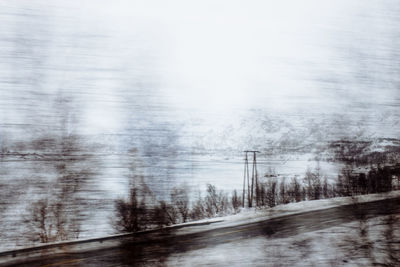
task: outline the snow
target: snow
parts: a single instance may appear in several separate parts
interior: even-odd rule
[[[167,266],[293,266],[355,266],[370,265],[377,263],[387,262],[390,252],[388,248],[390,241],[384,235],[388,225],[387,222],[388,216],[381,216],[364,221],[356,221],[321,230],[299,234],[294,237],[269,239],[261,236],[257,238],[230,240],[226,243],[170,255],[166,263]],[[218,218],[219,222],[214,224],[178,229],[179,234],[190,233],[219,228],[239,225],[309,211],[313,211],[336,207],[356,202],[361,203],[369,202],[400,197],[400,191],[393,191],[389,193],[374,194],[351,197],[344,197],[287,204],[268,209],[244,209],[238,214]],[[395,231],[394,238],[400,238],[400,224],[395,224]],[[367,236],[363,237],[360,230],[363,222],[367,227]],[[372,245],[370,250],[364,247],[366,242]],[[396,220],[400,221],[400,215],[396,215]]]
[[[179,229],[177,234],[184,234],[197,232],[219,228],[236,226],[244,224],[257,222],[269,219],[306,212],[326,209],[351,204],[355,201],[359,203],[363,203],[377,201],[387,199],[400,197],[400,190],[387,193],[381,193],[365,195],[361,195],[353,197],[342,197],[327,199],[307,201],[276,206],[272,208],[253,209],[242,209],[240,213],[216,218],[198,221],[195,223],[202,222],[209,222],[212,224],[187,227]]]
[[[269,239],[265,237],[260,237],[248,239],[244,239],[230,240],[226,243],[210,247],[201,248],[184,253],[177,253],[170,255],[166,263],[167,266],[281,266],[357,266],[370,265],[378,263],[388,263],[391,252],[389,246],[392,240],[388,240],[385,235],[387,228],[386,222],[389,216],[381,216],[369,220],[364,223],[367,225],[367,235],[363,237],[360,230],[361,221],[357,221],[340,225],[322,230],[304,233],[288,238],[281,238]],[[400,224],[394,224],[394,238],[400,238]],[[400,215],[397,215],[395,219],[400,220]],[[364,245],[370,244],[370,249]]]
[[[321,230],[302,233],[290,237],[280,238],[270,238],[263,236],[248,238],[238,237],[210,246],[202,245],[195,249],[170,254],[165,262],[167,266],[226,266],[230,265],[235,266],[290,266],[305,266],[369,265],[373,262],[386,262],[390,251],[389,241],[387,237],[388,216],[381,216],[363,221],[355,221],[328,228]],[[276,206],[272,208],[254,209],[244,209],[238,214],[191,222],[171,226],[167,228],[176,228],[176,235],[182,235],[220,228],[237,226],[293,214],[319,210],[350,204],[355,202],[362,203],[400,197],[400,191],[393,191],[389,193],[373,194],[353,197],[345,197],[302,202]],[[118,244],[118,239],[111,239],[106,242],[90,242],[86,243],[70,242],[77,245],[69,247],[71,251],[79,251],[111,247]],[[393,237],[397,239],[400,235],[400,224],[393,223],[394,227]],[[367,226],[366,236],[361,235],[361,226]],[[369,249],[365,248],[364,244],[372,244]],[[396,220],[400,221],[400,214],[396,214]],[[60,250],[55,247],[53,254]],[[398,242],[392,246],[400,246]],[[9,258],[3,258],[5,262]]]

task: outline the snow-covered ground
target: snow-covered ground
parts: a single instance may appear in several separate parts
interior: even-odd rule
[[[235,240],[222,244],[190,251],[185,253],[177,253],[170,255],[167,262],[167,266],[286,266],[369,266],[375,264],[387,264],[387,266],[396,266],[396,256],[399,261],[400,214],[393,217],[383,216],[364,221],[357,221],[317,231],[299,234],[289,238],[268,239],[261,236],[256,238]],[[392,238],[388,238],[389,227],[393,227]],[[388,220],[392,220],[390,225]]]
[[[288,215],[331,208],[354,203],[363,203],[393,198],[400,197],[400,190],[387,193],[381,193],[365,195],[361,195],[353,197],[342,197],[327,199],[300,202],[276,206],[272,208],[250,209],[244,209],[238,214],[219,217],[212,219],[208,219],[195,222],[195,223],[202,222],[219,222],[208,225],[202,225],[182,228],[178,230],[178,234],[183,234],[196,232],[225,227],[229,227],[244,224],[251,223]],[[190,221],[187,225],[193,224]]]
[[[201,220],[168,226],[167,228],[176,228],[176,234],[181,235],[205,231],[220,228],[237,226],[266,220],[279,217],[313,211],[321,210],[356,203],[362,203],[400,197],[400,190],[390,192],[375,194],[363,195],[352,197],[343,197],[300,202],[296,203],[291,203],[283,205],[279,205],[272,208],[254,208],[250,209],[246,208],[242,209],[240,213],[236,214]],[[99,235],[88,238],[83,238],[76,241],[79,242],[83,240],[87,240],[104,237]],[[17,247],[20,249],[33,246],[28,245]],[[4,249],[0,251],[5,251],[10,249]],[[114,235],[119,236],[120,234]]]
[[[321,230],[303,233],[287,238],[274,238],[270,239],[263,236],[247,239],[240,238],[236,240],[230,240],[225,243],[189,251],[184,253],[176,253],[168,256],[167,266],[299,266],[368,266],[378,264],[385,264],[389,266],[398,266],[400,258],[400,213],[393,216],[382,216],[370,219],[364,219]],[[361,203],[400,196],[400,191],[395,191],[387,194],[373,194],[351,198],[347,197],[313,201],[309,201],[278,206],[268,210],[243,210],[240,214],[217,218],[221,222],[209,225],[183,228],[178,232],[187,233],[214,228],[238,225],[250,222],[254,222],[285,215],[340,206],[356,202]]]
[[[398,253],[400,246],[400,213],[392,216],[383,216],[367,219],[361,219],[321,230],[301,232],[289,237],[279,237],[269,238],[263,235],[249,238],[241,236],[219,243],[190,250],[169,254],[165,262],[169,266],[226,266],[230,265],[235,266],[340,266],[345,265],[349,266],[370,265],[377,263],[391,264],[400,257]],[[400,197],[400,191],[394,191],[389,193],[375,194],[353,197],[347,197],[310,201],[280,205],[273,208],[253,209],[244,209],[238,214],[171,226],[168,228],[176,228],[175,234],[182,235],[227,227],[237,226],[284,216],[336,207],[349,204],[368,202]],[[69,252],[90,250],[111,247],[118,245],[118,239],[111,239],[101,243],[97,242],[77,243],[68,247]],[[5,263],[10,259],[4,258]]]
[[[389,266],[398,266],[400,258],[400,213],[393,216],[382,216],[370,219],[364,219],[321,230],[303,233],[287,238],[274,238],[270,239],[263,236],[247,239],[240,238],[210,247],[206,247],[186,252],[169,255],[167,262],[167,266],[299,266],[368,266],[378,264],[385,264]],[[211,220],[219,223],[209,225],[189,227],[178,230],[179,234],[190,233],[223,227],[239,225],[287,215],[330,208],[353,203],[362,203],[400,196],[400,190],[384,194],[375,194],[353,197],[348,197],[311,201],[281,205],[265,210],[242,210],[239,214],[222,217]]]

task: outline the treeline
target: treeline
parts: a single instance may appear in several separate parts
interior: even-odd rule
[[[260,183],[256,193],[256,200],[257,206],[267,206],[272,207],[279,204],[285,204],[293,202],[298,202],[308,200],[314,200],[337,197],[350,196],[365,194],[388,192],[395,189],[400,189],[400,165],[383,167],[379,166],[371,168],[365,172],[356,172],[353,167],[349,166],[344,167],[338,176],[336,181],[328,183],[327,177],[321,174],[319,168],[312,171],[308,169],[302,181],[294,177],[288,184],[285,178],[282,178],[279,183],[276,178],[270,179],[266,182]]]
[[[375,144],[371,141],[357,141],[341,140],[335,141],[329,144],[328,148],[332,152],[332,156],[331,160],[345,163],[358,166],[362,166],[376,164],[397,164],[400,159],[400,139],[378,139],[378,144],[380,144],[384,147],[383,151],[372,151],[371,147]],[[389,144],[384,145],[385,142],[390,143]]]
[[[340,196],[348,196],[360,194],[380,193],[384,192],[388,192],[394,189],[399,189],[400,173],[400,165],[392,166],[386,166],[382,167],[378,165],[376,168],[373,167],[372,166],[368,172],[361,172],[357,173],[352,170],[351,167],[346,167],[342,169],[341,173],[338,177],[338,180],[336,185],[336,189],[340,194]]]
[[[308,169],[302,179],[298,177],[294,177],[289,181],[285,178],[281,178],[279,182],[277,178],[270,178],[266,181],[259,183],[259,185],[256,189],[256,205],[260,207],[273,207],[280,204],[285,204],[309,200],[316,200],[325,198],[329,198],[337,196],[335,186],[329,183],[326,176],[323,176],[320,172],[319,167],[314,170]]]
[[[119,199],[115,201],[116,217],[114,222],[114,226],[117,230],[125,232],[133,232],[143,230],[148,228],[161,227],[169,225],[219,216],[225,215],[238,212],[242,204],[240,197],[235,190],[230,196],[225,192],[217,189],[214,185],[208,184],[206,190],[206,195],[202,197],[200,191],[194,201],[190,201],[189,192],[188,188],[184,186],[180,187],[176,187],[171,191],[169,201],[155,201],[150,191],[144,190],[140,187],[135,187],[131,188],[129,197],[126,199]]]
[[[172,190],[168,201],[156,201],[148,189],[143,190],[139,187],[132,187],[128,199],[120,199],[115,202],[116,214],[114,227],[120,231],[127,232],[133,232],[151,228],[167,226],[173,224],[238,213],[242,207],[249,206],[247,198],[243,198],[243,194],[235,190],[230,194],[218,189],[213,185],[208,184],[204,198],[200,193],[191,202],[189,195],[189,189],[185,187],[177,187]],[[347,166],[341,172],[335,182],[329,183],[326,176],[322,175],[319,169],[307,170],[303,178],[293,177],[289,182],[285,177],[279,180],[275,177],[271,177],[259,182],[255,188],[255,204],[257,208],[272,207],[277,205],[303,201],[381,192],[388,192],[399,187],[393,188],[393,177],[400,178],[400,166],[394,167],[383,167],[371,168],[367,173],[356,173],[351,167]]]
[[[186,187],[176,187],[172,190],[168,201],[164,200],[156,201],[151,191],[149,191],[147,186],[139,186],[131,188],[129,197],[126,199],[119,199],[115,201],[116,217],[114,222],[114,226],[117,230],[125,232],[133,232],[143,230],[148,228],[161,227],[181,223],[237,213],[243,205],[242,196],[235,189],[230,195],[222,190],[218,190],[214,185],[208,184],[206,188],[206,193],[204,198],[199,191],[196,196],[190,202],[189,189]]]

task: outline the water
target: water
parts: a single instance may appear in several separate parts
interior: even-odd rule
[[[258,170],[261,176],[271,169],[283,176],[302,176],[308,167],[315,168],[317,156],[323,173],[333,179],[342,165],[324,161],[327,143],[342,138],[361,140],[383,137],[399,138],[400,36],[399,32],[400,6],[394,1],[339,1],[329,4],[312,1],[272,3],[257,1],[250,4],[229,1],[189,4],[183,1],[152,1],[144,3],[133,1],[118,1],[112,4],[105,1],[86,1],[82,3],[67,1],[17,1],[0,3],[0,146],[4,155],[0,162],[2,249],[26,244],[23,226],[10,226],[26,217],[26,199],[35,200],[47,195],[58,188],[57,177],[76,175],[86,177],[79,187],[78,197],[86,199],[84,237],[112,232],[109,223],[114,198],[126,196],[132,177],[143,177],[158,199],[168,198],[169,192],[174,186],[187,185],[194,191],[203,190],[208,182],[229,192],[242,186],[243,164],[243,149],[260,149]],[[101,222],[93,226],[92,221]]]

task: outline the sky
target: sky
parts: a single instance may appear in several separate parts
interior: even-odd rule
[[[169,123],[187,133],[216,131],[220,133],[229,127],[252,116],[255,109],[255,117],[301,115],[305,118],[345,116],[369,131],[384,135],[390,125],[399,123],[399,115],[395,108],[399,105],[399,36],[397,28],[399,9],[394,1],[330,1],[172,1],[90,1],[28,1],[2,2],[2,19],[0,44],[3,49],[0,80],[4,122],[11,124],[23,124],[33,116],[29,108],[17,108],[16,102],[33,107],[40,114],[33,119],[35,125],[46,124],[54,106],[50,103],[56,98],[68,98],[75,111],[70,115],[80,122],[73,130],[86,134],[119,133],[135,124],[143,124],[140,117],[155,124]],[[378,121],[384,121],[385,126],[377,125]],[[393,130],[388,136],[398,135]]]

